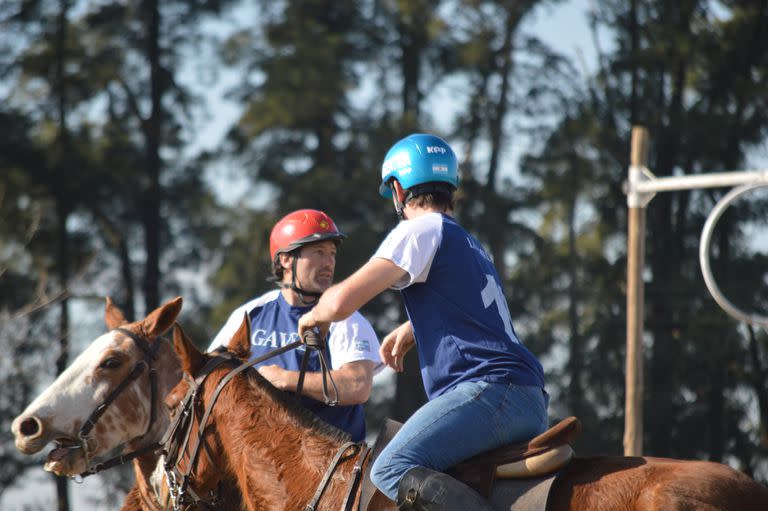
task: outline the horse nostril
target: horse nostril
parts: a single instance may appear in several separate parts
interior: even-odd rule
[[[31,437],[39,434],[42,429],[40,421],[34,417],[29,417],[21,422],[19,429],[20,433],[24,436]]]

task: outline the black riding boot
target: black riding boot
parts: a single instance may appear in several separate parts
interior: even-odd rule
[[[418,466],[408,471],[398,485],[397,509],[417,511],[492,511],[490,504],[472,489],[463,483],[446,474]]]

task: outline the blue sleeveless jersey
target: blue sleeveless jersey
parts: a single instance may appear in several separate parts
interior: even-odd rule
[[[275,349],[299,340],[298,329],[298,320],[302,315],[310,310],[312,306],[298,307],[289,305],[278,291],[274,291],[236,310],[232,315],[225,329],[232,324],[237,325],[242,321],[243,312],[247,310],[251,324],[251,360],[267,354]],[[354,441],[362,441],[365,437],[364,409],[361,404],[345,406],[339,405],[331,407],[322,402],[302,395],[301,402],[304,407],[326,422],[350,434]],[[301,346],[266,360],[253,367],[276,364],[287,370],[299,371],[306,347]],[[317,352],[311,352],[306,371],[318,372],[321,368]],[[218,335],[211,347],[228,343],[231,333],[227,333],[226,338],[220,339]],[[329,365],[333,367],[333,361],[327,345],[324,353]]]
[[[400,223],[390,234],[374,256],[389,259],[409,272],[410,281],[399,285],[414,331],[424,385],[430,399],[439,396],[464,381],[482,381],[544,386],[542,366],[533,354],[521,344],[513,328],[500,279],[491,259],[478,241],[448,216],[434,213]]]

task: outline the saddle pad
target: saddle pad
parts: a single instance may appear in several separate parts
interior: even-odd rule
[[[522,479],[496,480],[490,496],[490,501],[494,510],[499,511],[546,511],[549,491],[558,474],[551,474],[544,477],[528,479]]]
[[[377,489],[370,481],[370,471],[373,463],[384,448],[399,430],[403,424],[387,418],[384,423],[375,442],[368,462],[365,466],[359,503],[359,509],[362,511],[366,510]]]

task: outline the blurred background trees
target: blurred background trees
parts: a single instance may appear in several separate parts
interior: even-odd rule
[[[76,0],[8,0],[0,5],[0,343],[5,355],[0,366],[0,496],[34,461],[16,455],[8,430],[11,418],[101,329],[102,297],[109,294],[133,317],[180,293],[185,299],[182,322],[203,347],[235,306],[268,288],[268,233],[275,220],[292,209],[310,207],[326,210],[349,236],[339,254],[337,275],[342,278],[365,261],[396,220],[390,204],[377,196],[380,163],[389,145],[411,131],[430,131],[446,137],[459,154],[462,181],[456,216],[486,245],[500,269],[518,333],[546,365],[552,420],[575,413],[586,425],[576,450],[581,454],[620,454],[622,445],[624,389],[626,199],[621,189],[628,164],[630,127],[647,125],[652,137],[650,168],[658,175],[737,170],[764,164],[768,123],[768,0],[605,1],[597,11],[578,1],[593,36],[594,66],[559,53],[528,29],[568,1],[399,0],[337,1],[130,0],[91,2]],[[729,463],[763,481],[768,481],[768,345],[765,332],[735,323],[715,305],[704,287],[697,264],[698,236],[707,214],[724,189],[660,194],[649,205],[646,271],[646,452],[651,455],[711,459]],[[765,196],[758,192],[731,208],[718,225],[712,252],[716,278],[730,299],[749,310],[766,312]],[[384,377],[367,409],[372,432],[386,415],[404,420],[424,399],[414,354],[402,375]],[[397,294],[385,293],[363,310],[383,337],[403,317]],[[58,481],[59,509],[68,509],[67,483]],[[113,497],[126,481],[109,480]]]

